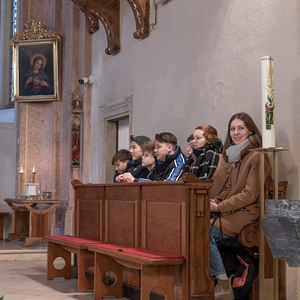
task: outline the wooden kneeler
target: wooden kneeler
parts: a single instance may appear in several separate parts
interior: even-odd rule
[[[94,266],[94,253],[88,250],[88,245],[94,243],[100,244],[101,242],[93,240],[77,237],[65,235],[51,235],[43,237],[43,241],[48,243],[47,260],[47,279],[50,280],[54,279],[56,277],[63,277],[66,279],[71,279],[71,254],[76,252],[77,256],[78,276],[78,292],[82,293],[89,289],[93,289],[94,285],[94,282],[87,279],[85,275],[86,272],[89,267]],[[65,262],[65,266],[60,270],[56,269],[53,264],[55,259],[59,257],[63,258]]]
[[[66,279],[71,279],[71,253],[77,253],[78,257],[78,293],[83,293],[89,289],[93,289],[94,285],[94,282],[87,279],[85,275],[87,269],[94,265],[94,254],[86,249],[77,249],[77,251],[72,250],[72,251],[64,249],[62,246],[49,242],[48,241],[47,264],[47,279],[52,280],[56,277],[63,277]],[[65,262],[65,266],[60,270],[56,269],[53,264],[54,260],[59,257],[62,257]]]

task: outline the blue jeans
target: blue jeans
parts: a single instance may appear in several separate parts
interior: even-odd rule
[[[210,267],[211,275],[214,276],[226,273],[222,258],[219,251],[216,243],[221,241],[221,233],[217,228],[213,226],[211,229],[211,234],[210,232],[211,237],[210,244]],[[223,238],[229,238],[231,237],[223,233]]]

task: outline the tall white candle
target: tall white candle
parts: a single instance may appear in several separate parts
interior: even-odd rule
[[[266,56],[261,58],[261,65],[262,97],[262,140],[263,144],[262,147],[265,148],[275,147],[275,121],[274,98],[274,69],[273,60],[271,56]]]

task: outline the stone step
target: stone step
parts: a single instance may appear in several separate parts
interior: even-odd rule
[[[0,261],[19,260],[46,260],[47,258],[47,245],[45,244],[38,244],[32,245],[28,247],[22,247],[25,241],[19,241],[12,241],[10,242],[0,241]]]

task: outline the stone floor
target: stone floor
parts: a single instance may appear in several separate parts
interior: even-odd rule
[[[47,246],[44,244],[38,244],[23,248],[22,245],[25,241],[14,241],[7,243],[0,241],[0,293],[4,293],[4,300],[20,300],[18,299],[43,300],[78,299],[85,300],[94,299],[93,294],[93,290],[88,291],[85,293],[77,293],[77,279],[66,280],[62,278],[57,278],[53,280],[47,280],[46,275],[46,256]]]

